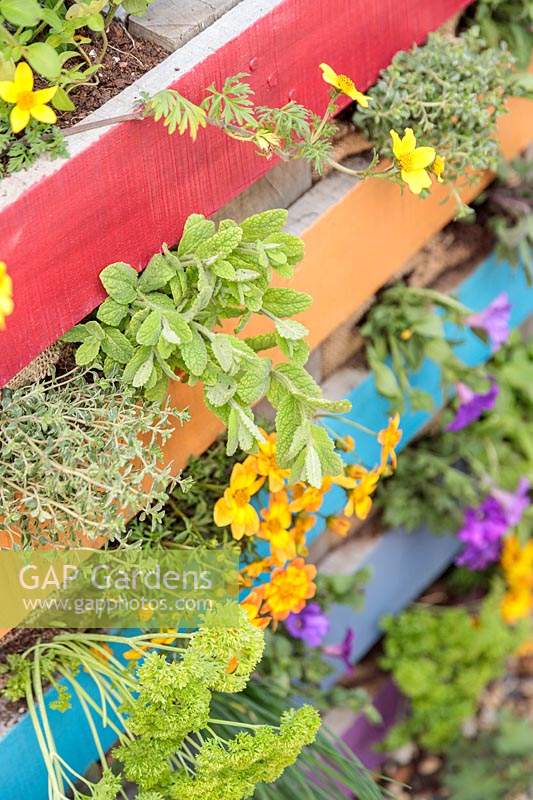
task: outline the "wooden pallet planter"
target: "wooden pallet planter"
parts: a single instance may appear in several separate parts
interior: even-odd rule
[[[421,200],[407,192],[401,195],[397,186],[380,181],[355,182],[349,176],[334,173],[318,183],[290,207],[288,229],[303,238],[307,253],[289,286],[310,293],[315,299],[313,307],[299,317],[310,330],[309,345],[316,348],[388,280],[426,241],[452,218],[454,210],[453,202],[441,203],[447,195],[443,187],[435,186],[431,198]],[[222,431],[221,421],[205,408],[202,386],[191,387],[174,382],[169,389],[174,407],[190,409],[191,421],[183,426],[179,425],[164,447],[164,463],[171,463],[174,474],[179,473],[192,455],[199,455],[208,448]],[[527,145],[533,120],[533,103],[516,99],[510,102],[510,113],[499,120],[501,148],[506,157],[511,158]],[[464,200],[470,201],[491,181],[492,175],[488,172],[481,175],[478,182],[463,191]],[[263,331],[261,320],[255,318],[246,330],[249,336]],[[0,341],[9,333],[9,324]],[[8,632],[0,629],[0,639]]]
[[[169,137],[162,125],[147,121],[126,123],[73,137],[68,161],[42,161],[27,172],[4,179],[0,186],[0,225],[1,257],[9,266],[14,283],[16,309],[1,342],[0,386],[99,304],[103,293],[97,277],[103,266],[121,259],[141,268],[164,241],[172,244],[179,239],[184,220],[192,212],[213,213],[267,172],[276,162],[258,158],[253,147],[246,147],[214,129],[204,131],[196,145],[185,137]],[[370,85],[396,52],[419,41],[470,0],[400,0],[368,3],[363,0],[244,0],[86,120],[92,121],[129,112],[143,91],[152,93],[171,86],[195,100],[204,87],[236,72],[251,71],[253,86],[264,104],[278,105],[294,97],[316,111],[324,106],[325,90],[317,63],[325,59],[351,75],[363,89]]]
[[[372,576],[366,590],[365,608],[358,612],[347,606],[334,606],[332,614],[331,642],[340,639],[349,624],[357,630],[355,656],[359,660],[379,638],[379,621],[384,613],[397,613],[416,598],[451,562],[457,550],[457,542],[453,536],[435,536],[424,530],[410,535],[397,529],[376,540],[360,558],[352,553],[335,553],[322,565],[325,571],[352,572],[366,566],[371,568]],[[30,719],[26,713],[0,740],[0,784],[2,788],[2,800],[18,800],[31,794],[32,800],[45,800],[47,795],[47,780]],[[512,304],[511,325],[515,327],[523,323],[533,312],[533,288],[527,286],[522,272],[492,257],[482,263],[473,274],[461,284],[457,296],[475,309],[483,308],[501,291],[506,290]],[[93,742],[80,717],[81,709],[76,706],[68,713],[51,712],[52,730],[60,749],[78,772],[83,773],[96,758]],[[385,425],[388,414],[387,402],[376,391],[371,375],[347,396],[353,404],[352,416],[375,430]],[[456,350],[466,363],[473,366],[485,362],[490,355],[489,349],[472,334]],[[402,420],[403,435],[402,448],[425,426],[430,415],[426,411],[405,415]],[[431,392],[437,404],[441,402],[438,371],[435,365],[428,362],[418,377],[418,385]],[[375,440],[362,434],[358,438],[358,450],[364,462],[369,466],[375,463],[378,453]],[[344,498],[335,491],[331,491],[326,498],[325,513],[337,513],[342,506]],[[348,742],[355,737],[353,729],[359,730],[356,718],[352,716],[344,721],[342,730]],[[103,740],[110,747],[114,737],[108,730],[103,732]],[[336,422],[340,434],[350,430]],[[319,536],[322,529],[318,525],[312,536]],[[341,671],[337,670],[332,679],[340,677]],[[87,681],[87,690],[93,690]]]

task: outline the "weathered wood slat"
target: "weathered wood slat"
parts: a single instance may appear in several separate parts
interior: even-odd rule
[[[225,13],[238,4],[239,0],[156,0],[142,17],[130,16],[128,20],[128,28],[134,36],[153,42],[171,52],[179,48],[218,19]]]

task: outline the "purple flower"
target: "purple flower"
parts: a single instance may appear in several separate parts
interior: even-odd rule
[[[502,539],[509,526],[507,516],[502,506],[493,496],[489,495],[478,508],[469,507],[465,509],[463,528],[458,532],[457,537],[465,546],[455,563],[460,566],[464,566],[472,570],[482,570],[499,559],[501,551]]]
[[[495,380],[491,377],[491,386],[488,392],[481,394],[476,393],[463,383],[458,383],[456,388],[460,404],[455,417],[446,428],[447,431],[456,431],[461,430],[480,418],[484,411],[491,410],[494,406],[499,393],[499,388]]]
[[[502,292],[481,312],[475,313],[466,318],[466,322],[470,327],[484,329],[489,336],[492,352],[496,352],[508,339],[510,330],[509,325],[511,306],[507,292]]]
[[[329,620],[317,603],[310,603],[298,614],[290,614],[285,621],[285,625],[289,633],[293,638],[300,639],[306,643],[309,647],[318,647],[329,630]]]
[[[527,478],[523,478],[519,481],[517,489],[514,493],[508,492],[498,489],[492,490],[491,495],[500,505],[506,517],[508,527],[512,528],[519,524],[524,512],[529,506],[531,502],[529,495],[530,483]]]
[[[342,660],[347,669],[352,669],[352,653],[355,636],[355,631],[351,627],[346,630],[344,638],[340,644],[336,645],[330,645],[323,647],[323,652],[328,655],[338,658]]]

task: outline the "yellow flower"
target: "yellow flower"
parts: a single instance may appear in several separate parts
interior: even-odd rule
[[[292,492],[293,498],[289,507],[291,511],[297,513],[301,511],[314,512],[319,510],[322,505],[324,498],[324,494],[331,488],[332,480],[330,477],[325,477],[320,488],[311,487],[301,483],[295,485]]]
[[[325,82],[333,86],[338,92],[346,95],[366,108],[368,105],[370,98],[359,91],[356,87],[352,79],[343,74],[338,74],[328,65],[324,63],[319,65],[322,72],[322,77]]]
[[[265,597],[266,583],[253,589],[241,603],[241,606],[247,614],[250,621],[255,627],[262,628],[267,627],[273,618],[269,616],[262,616]]]
[[[328,529],[332,531],[337,535],[341,537],[345,537],[348,533],[350,529],[351,525],[350,521],[347,517],[339,515],[334,515],[327,517],[326,522]]]
[[[306,605],[307,600],[313,597],[316,592],[316,587],[313,581],[317,571],[315,566],[306,564],[302,558],[296,558],[285,568],[275,569],[272,573],[270,581],[265,587],[264,594],[266,602],[265,607],[271,614],[273,619],[277,621],[284,620],[292,613],[300,613]]]
[[[367,518],[372,506],[372,500],[371,496],[376,489],[380,476],[379,470],[373,470],[361,476],[356,486],[349,491],[348,497],[348,501],[344,509],[344,514],[348,517],[355,516],[359,519],[363,520]]]
[[[292,530],[292,534],[295,542],[297,554],[304,557],[308,555],[308,549],[306,543],[306,534],[316,523],[316,517],[304,512],[297,515]]]
[[[406,328],[400,333],[400,337],[403,341],[407,341],[411,339],[413,335],[412,331],[408,328]]]
[[[220,527],[231,525],[232,536],[237,540],[253,535],[259,531],[259,517],[256,510],[249,502],[252,496],[257,492],[264,482],[263,478],[257,479],[257,475],[253,467],[253,462],[235,464],[232,473],[229,486],[225,491],[223,496],[216,502],[214,510],[214,522]]]
[[[413,193],[418,195],[422,190],[431,186],[431,178],[426,168],[434,162],[436,157],[435,150],[431,147],[416,147],[416,139],[412,129],[406,128],[402,139],[394,129],[390,131],[393,144],[393,153],[400,166],[402,180],[408,184],[409,188]]]
[[[272,496],[270,504],[268,509],[263,509],[261,513],[264,519],[261,523],[259,535],[270,542],[272,558],[274,563],[279,566],[292,559],[296,556],[296,545],[294,537],[288,529],[292,522],[292,514],[289,509],[288,498],[286,492],[281,492]]]
[[[432,165],[432,170],[436,177],[439,183],[443,183],[443,175],[445,167],[445,158],[437,154],[434,161]]]
[[[502,601],[501,610],[503,618],[507,623],[512,624],[529,616],[533,611],[533,595],[531,591],[526,588],[515,591],[510,591],[505,594]]]
[[[51,124],[55,123],[57,119],[55,111],[46,104],[55,96],[58,86],[33,91],[34,80],[32,70],[26,62],[20,62],[15,69],[14,81],[0,81],[0,98],[6,102],[15,105],[10,114],[10,124],[13,132],[17,133],[23,130],[28,124],[31,117],[42,123]]]
[[[14,308],[14,304],[12,298],[12,280],[7,273],[7,267],[5,262],[0,261],[0,330],[5,330],[5,318],[13,312]]]
[[[392,467],[395,469],[397,465],[397,457],[395,451],[396,446],[398,445],[402,437],[402,432],[399,428],[400,417],[397,412],[393,417],[389,418],[388,427],[378,432],[377,440],[382,449],[381,458],[381,470],[385,467],[390,457]]]
[[[269,492],[274,493],[282,491],[285,486],[285,480],[290,473],[290,470],[280,468],[276,461],[276,435],[273,433],[269,435],[265,435],[265,441],[259,444],[259,452],[256,456],[252,457],[255,461],[255,468],[258,474],[268,479]]]

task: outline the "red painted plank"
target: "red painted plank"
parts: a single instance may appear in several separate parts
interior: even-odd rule
[[[187,138],[169,137],[161,125],[146,120],[113,127],[95,144],[69,160],[62,168],[30,188],[0,214],[0,259],[7,263],[14,282],[15,313],[8,319],[7,330],[0,335],[0,386],[60,335],[90,312],[103,298],[97,275],[106,264],[120,259],[140,268],[163,241],[173,243],[178,239],[186,216],[192,212],[213,213],[262,175],[274,164],[257,157],[253,148],[231,140],[213,128],[201,133],[195,145]],[[249,70],[250,60],[257,60],[251,80],[262,104],[282,104],[291,96],[314,109],[322,110],[326,96],[317,63],[324,61],[352,76],[363,90],[369,86],[398,49],[406,49],[418,42],[470,0],[283,0],[275,8],[171,85],[193,99],[199,98],[204,87],[233,73]]]

